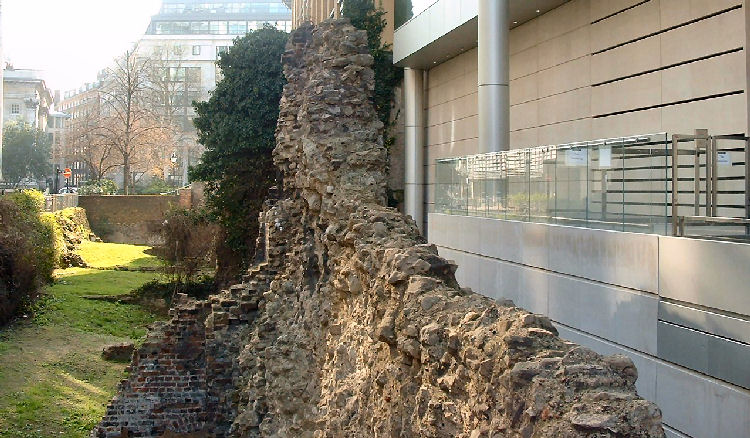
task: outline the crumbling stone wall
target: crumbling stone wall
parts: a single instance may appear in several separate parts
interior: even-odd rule
[[[372,58],[367,54],[365,33],[354,29],[346,20],[337,20],[299,29],[292,35],[284,60],[288,82],[282,98],[274,159],[284,175],[284,196],[261,214],[263,259],[238,285],[211,299],[211,309],[203,325],[205,360],[185,363],[186,373],[204,372],[206,383],[205,420],[173,426],[162,422],[157,431],[169,429],[182,433],[203,431],[213,436],[364,437],[395,436],[465,437],[518,436],[663,436],[659,408],[637,396],[634,385],[638,373],[630,360],[623,356],[603,357],[559,338],[549,319],[459,288],[454,277],[456,266],[443,258],[421,237],[414,222],[385,206],[385,154],[379,134],[382,127],[366,97],[373,87]],[[141,417],[115,410],[102,425],[137,424]],[[116,436],[116,426],[99,427],[99,436]],[[135,370],[129,380],[137,380],[150,370]],[[177,314],[169,324],[175,328],[182,322]],[[139,428],[134,436],[153,436]]]

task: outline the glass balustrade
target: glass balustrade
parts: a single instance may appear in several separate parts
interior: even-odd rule
[[[437,160],[436,165],[434,212],[511,220],[579,226],[601,229],[663,234],[670,232],[668,213],[668,166],[669,144],[667,133],[661,133],[531,148]]]

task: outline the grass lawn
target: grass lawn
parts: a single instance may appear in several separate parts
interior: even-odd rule
[[[80,246],[78,252],[91,268],[103,268],[117,266],[142,267],[160,267],[159,259],[154,256],[144,253],[151,248],[147,246],[84,241]]]
[[[0,437],[85,437],[103,415],[106,404],[115,393],[117,383],[124,377],[125,363],[104,362],[100,355],[103,346],[110,343],[138,340],[145,332],[145,326],[157,319],[157,315],[137,306],[83,299],[83,295],[112,295],[123,294],[157,277],[155,273],[74,268],[56,271],[56,283],[46,289],[47,296],[38,303],[38,311],[32,320],[21,322],[0,330]],[[157,259],[144,253],[148,247],[86,242],[81,249],[82,256],[90,265],[100,268],[119,265],[135,267],[159,265]]]

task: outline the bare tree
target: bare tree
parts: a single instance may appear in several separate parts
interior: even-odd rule
[[[192,124],[192,118],[194,114],[192,102],[205,99],[201,82],[201,69],[186,62],[185,50],[184,46],[176,45],[155,46],[150,54],[151,66],[149,80],[151,89],[152,105],[162,118],[164,126],[172,126],[176,148],[179,152],[180,158],[198,154],[197,134]],[[184,160],[183,165],[190,160]]]
[[[100,139],[113,148],[121,159],[124,191],[128,195],[134,186],[133,174],[134,168],[142,174],[151,172],[155,166],[154,160],[159,161],[164,149],[169,148],[174,141],[171,127],[154,107],[152,89],[150,80],[153,66],[150,58],[138,56],[137,46],[117,59],[114,64],[107,72],[105,82],[101,89],[101,116],[98,130]]]
[[[100,109],[98,105],[88,109],[81,115],[72,120],[69,125],[67,134],[68,146],[66,157],[68,162],[82,162],[88,170],[90,180],[100,181],[111,171],[120,165],[114,146],[101,135],[100,126],[102,121]]]

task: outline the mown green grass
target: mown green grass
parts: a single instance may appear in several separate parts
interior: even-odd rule
[[[55,284],[47,288],[45,297],[36,305],[37,310],[31,319],[0,330],[0,438],[49,437],[86,437],[104,413],[107,403],[115,393],[117,383],[123,378],[126,364],[104,361],[101,357],[101,347],[112,343],[136,340],[144,334],[146,325],[158,319],[157,315],[138,306],[84,299],[85,295],[123,295],[158,276],[154,273],[72,268],[57,271]],[[134,267],[158,265],[157,259],[144,253],[147,247],[96,243],[85,243],[83,259],[98,268],[123,265]]]
[[[159,267],[160,263],[158,258],[145,252],[152,248],[146,246],[97,242],[83,241],[78,252],[91,268],[104,268],[116,266],[143,267]]]

